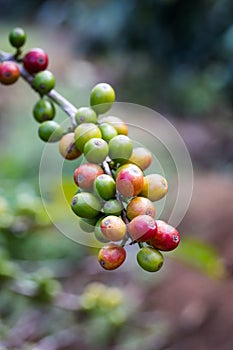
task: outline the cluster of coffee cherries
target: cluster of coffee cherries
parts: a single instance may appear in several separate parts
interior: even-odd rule
[[[107,114],[115,101],[115,91],[108,83],[98,83],[92,90],[90,96],[90,105],[76,109],[73,126],[66,133],[53,119],[55,115],[55,107],[48,94],[55,87],[55,80],[53,74],[46,69],[48,64],[48,56],[42,49],[36,48],[29,51],[20,59],[21,47],[25,41],[26,36],[22,28],[15,28],[9,35],[10,42],[16,49],[16,55],[8,61],[0,62],[0,82],[6,85],[14,83],[20,75],[20,64],[32,78],[31,85],[39,94],[40,98],[33,108],[33,115],[40,124],[38,132],[40,138],[46,142],[59,142],[59,151],[66,160],[75,160],[82,156],[85,161],[74,170],[74,181],[77,186],[77,190],[71,202],[72,211],[79,217],[80,228],[84,231],[94,233],[96,239],[103,244],[98,254],[98,261],[105,270],[113,270],[122,265],[126,258],[126,245],[131,246],[138,243],[137,263],[145,270],[152,272],[158,271],[163,266],[163,256],[161,251],[171,251],[179,245],[180,235],[176,229],[164,221],[155,219],[156,213],[154,202],[163,198],[168,190],[168,184],[165,178],[159,174],[144,175],[144,171],[149,167],[152,161],[152,153],[144,147],[134,147],[133,141],[128,137],[128,126],[123,120],[115,116]]]

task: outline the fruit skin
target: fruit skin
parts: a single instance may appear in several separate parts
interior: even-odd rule
[[[156,212],[155,208],[153,204],[148,198],[142,197],[135,197],[131,199],[131,200],[128,204],[126,210],[127,217],[131,220],[135,217],[139,215],[148,215],[152,217],[153,219],[155,216]]]
[[[36,91],[38,91],[41,95],[49,93],[55,86],[55,78],[53,74],[49,71],[47,69],[36,74],[33,81],[33,87],[34,87]]]
[[[160,270],[163,264],[164,258],[163,260],[163,255],[156,249],[149,247],[144,247],[140,249],[137,254],[137,261],[140,266],[141,267],[145,270],[149,272],[155,272]]]
[[[115,198],[116,190],[116,184],[114,180],[111,176],[106,174],[101,174],[103,175],[99,175],[95,180],[93,186],[95,193],[100,197],[105,200],[107,200]]]
[[[90,104],[97,114],[102,114],[108,111],[112,106],[115,100],[115,93],[113,88],[109,84],[105,83],[98,83],[92,90],[90,96]]]
[[[147,169],[150,165],[152,161],[152,155],[150,151],[143,147],[136,147],[138,148],[134,148],[131,156],[128,161],[138,166],[142,170],[143,170]]]
[[[103,212],[107,215],[111,215],[120,216],[122,209],[123,211],[123,206],[121,202],[116,199],[111,199],[107,201],[106,201],[102,209],[103,209]]]
[[[75,117],[77,124],[88,123],[94,123],[94,125],[97,121],[97,116],[95,112],[92,108],[88,107],[80,107],[77,112],[75,116]]]
[[[22,28],[16,27],[9,33],[9,41],[12,46],[16,48],[19,48],[23,46],[26,40],[26,34],[24,30]]]
[[[63,135],[63,131],[61,126],[57,123],[53,121],[46,121],[42,123],[41,123],[38,130],[38,134],[41,139],[46,142],[55,142],[59,141],[62,137]]]
[[[144,242],[148,241],[153,238],[156,234],[157,230],[157,225],[155,221],[151,216],[147,215],[140,215],[132,219],[128,225],[128,229],[129,233],[133,240],[136,240],[140,242]]]
[[[73,198],[71,203],[71,207],[74,213],[78,216],[82,218],[87,218],[89,219],[97,217],[99,215],[101,208],[101,204],[99,200],[92,194],[88,192],[83,192],[76,194]]]
[[[141,170],[135,165],[128,165],[123,168],[118,174],[116,180],[116,187],[119,192],[124,196],[128,198],[130,198],[137,195],[141,192],[143,185],[143,174]]]
[[[164,197],[167,194],[168,190],[168,183],[166,179],[162,176],[158,174],[151,174],[144,177],[144,182],[142,190],[140,194],[140,196],[141,196],[145,197],[151,200],[152,202],[157,201]]]
[[[78,149],[82,152],[83,152],[86,142],[93,138],[100,138],[102,137],[101,132],[97,125],[96,125],[92,123],[82,123],[84,124],[80,124],[75,130],[75,144]]]
[[[46,69],[48,65],[48,56],[42,49],[38,48],[34,48],[27,52],[23,59],[23,63],[24,67],[28,72],[32,74],[37,73]]]
[[[104,173],[103,169],[98,165],[96,164],[89,163],[87,164],[83,164],[76,168],[74,172],[74,180],[77,186],[79,186],[81,189],[89,191],[93,190],[93,184],[96,177]]]
[[[100,228],[105,237],[111,241],[118,241],[123,239],[126,233],[127,229],[126,225],[120,217],[109,215],[102,220],[100,224]]]
[[[5,62],[0,63],[0,82],[4,85],[10,85],[16,82],[18,79],[20,75],[20,72],[18,66],[15,62],[7,61],[3,61]]]
[[[102,136],[103,139],[107,142],[109,142],[113,137],[117,136],[118,133],[116,129],[111,125],[107,123],[103,123],[99,125],[99,128],[101,132]]]
[[[103,243],[108,243],[109,241],[102,232],[100,228],[101,221],[103,220],[103,217],[99,219],[96,224],[94,228],[94,233],[97,240]]]
[[[132,140],[128,137],[124,135],[118,135],[114,137],[109,141],[109,155],[111,159],[115,162],[119,162],[120,163],[126,162],[130,157],[132,153],[133,149],[133,144]]]
[[[179,245],[180,239],[180,235],[178,231],[173,227],[165,222],[161,220],[156,220],[157,227],[157,231],[154,236],[150,241],[149,239],[149,245],[160,250],[165,251],[169,251],[173,250]]]
[[[98,254],[98,261],[102,268],[106,269],[107,270],[113,270],[118,268],[118,267],[122,265],[126,258],[126,252],[124,248],[123,247],[113,243],[109,243],[101,248]]]
[[[52,120],[55,116],[56,111],[53,103],[47,99],[42,98],[37,101],[33,108],[33,115],[36,121],[37,121],[40,123],[47,120]]]
[[[76,159],[82,155],[82,153],[76,148],[74,140],[74,134],[72,131],[71,133],[64,134],[60,141],[59,146],[59,151],[62,156],[66,159],[68,160],[72,160]]]
[[[100,138],[92,138],[85,143],[84,147],[83,152],[87,161],[93,163],[101,163],[104,161],[108,154],[109,148],[107,142]]]
[[[97,120],[101,123],[106,123],[114,127],[119,135],[121,134],[127,136],[128,134],[128,127],[126,123],[124,121],[117,117],[113,116],[102,116]]]

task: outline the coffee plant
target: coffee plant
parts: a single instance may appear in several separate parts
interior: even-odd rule
[[[0,51],[0,81],[2,85],[14,84],[21,76],[38,95],[38,100],[34,106],[32,111],[35,121],[39,123],[38,136],[42,141],[50,143],[57,142],[60,154],[65,160],[74,161],[83,156],[84,163],[76,167],[73,176],[77,189],[71,202],[71,210],[78,216],[81,229],[87,232],[93,232],[97,240],[104,244],[97,255],[100,266],[107,270],[113,270],[122,265],[126,258],[126,245],[131,246],[137,243],[139,248],[136,258],[137,262],[144,270],[152,272],[158,271],[162,267],[164,259],[162,252],[172,251],[177,247],[180,241],[179,232],[169,224],[156,218],[156,212],[153,202],[160,200],[167,194],[168,188],[167,180],[159,174],[150,174],[146,176],[144,172],[150,165],[152,161],[152,153],[144,147],[134,147],[133,142],[130,138],[128,125],[119,118],[108,114],[115,101],[115,90],[107,83],[100,83],[93,87],[90,93],[90,105],[77,108],[54,89],[56,82],[53,73],[47,69],[49,61],[48,55],[41,48],[33,48],[24,53],[22,48],[26,40],[26,34],[22,28],[14,28],[9,35],[9,42],[16,51],[12,53]],[[56,104],[70,117],[70,127],[66,130],[54,120],[56,113]]]

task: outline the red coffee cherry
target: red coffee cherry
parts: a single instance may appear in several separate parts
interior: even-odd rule
[[[20,75],[20,72],[18,66],[15,62],[10,61],[6,61],[0,64],[0,82],[4,85],[9,85],[15,83],[18,79]]]
[[[93,184],[96,178],[100,175],[104,173],[103,169],[98,165],[97,164],[87,163],[88,164],[83,164],[78,167],[74,172],[74,180],[75,182],[81,189],[89,191],[93,190]]]
[[[38,48],[33,48],[27,53],[26,54],[23,59],[24,68],[30,73],[37,73],[46,69],[48,65],[48,56],[42,49]]]
[[[111,243],[106,245],[101,248],[98,254],[98,260],[101,266],[102,267],[107,270],[112,270],[116,269],[120,266],[122,265],[126,258],[126,252],[124,248],[123,247],[113,243]]]
[[[180,235],[178,231],[173,227],[165,222],[161,220],[156,220],[157,227],[157,231],[154,236],[148,243],[153,247],[160,250],[165,251],[170,251],[175,249],[178,245],[180,241]]]
[[[140,215],[132,219],[132,220],[128,225],[128,229],[129,233],[133,240],[138,240],[136,241],[144,242],[148,241],[154,237],[157,231],[157,225],[155,221],[151,216],[147,215]]]

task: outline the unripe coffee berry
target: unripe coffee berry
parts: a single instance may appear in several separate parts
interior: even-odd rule
[[[47,120],[52,120],[55,116],[56,111],[55,108],[54,104],[50,101],[47,99],[43,98],[39,100],[38,100],[34,106],[33,111],[33,115],[36,121],[37,121],[40,123]]]
[[[4,85],[9,85],[15,83],[18,79],[20,75],[20,72],[18,66],[15,62],[9,61],[5,61],[1,63],[0,64],[0,82]]]
[[[23,59],[24,68],[30,73],[37,73],[46,69],[48,65],[48,56],[42,49],[38,48],[33,48],[27,53],[26,54]]]
[[[91,107],[95,110],[97,114],[102,114],[108,111],[112,106],[115,100],[115,93],[113,88],[109,84],[105,83],[99,83],[92,89],[90,97],[90,103]]]
[[[9,40],[12,46],[18,49],[19,48],[23,46],[26,40],[26,35],[25,31],[21,28],[17,27],[18,28],[14,28],[9,34]]]
[[[61,126],[57,123],[53,121],[46,121],[42,123],[41,123],[39,128],[38,130],[38,134],[41,139],[46,142],[56,142],[60,140],[62,138],[63,134],[63,130]]]
[[[63,136],[60,141],[59,146],[59,151],[62,156],[66,159],[68,160],[72,160],[76,159],[81,156],[82,153],[76,148],[74,140],[74,133],[72,132],[64,135]]]
[[[161,269],[164,259],[163,260],[163,255],[156,249],[149,247],[142,247],[137,254],[137,261],[140,266],[145,270],[149,272],[155,272]]]
[[[46,70],[36,74],[34,79],[33,82],[33,86],[41,95],[49,93],[55,86],[55,78],[53,74],[50,71]]]

